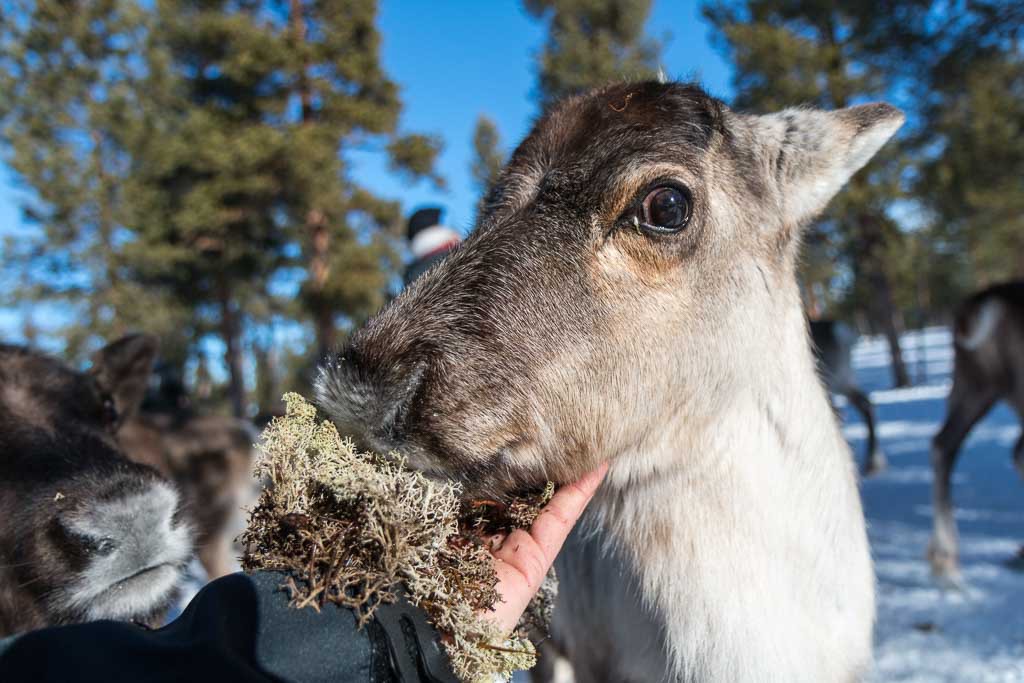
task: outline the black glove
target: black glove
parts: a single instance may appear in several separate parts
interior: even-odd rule
[[[236,574],[221,578],[202,589],[179,618],[163,628],[150,631],[131,624],[109,621],[42,629],[0,644],[0,681],[7,683],[29,682],[105,682],[115,680],[146,682],[208,680],[220,683],[285,681],[298,683],[341,682],[377,683],[456,682],[437,633],[426,621],[423,612],[404,601],[379,608],[376,619],[360,630],[351,610],[330,605],[319,610],[290,608],[288,594],[280,589],[286,579],[282,574],[259,572],[252,575]]]

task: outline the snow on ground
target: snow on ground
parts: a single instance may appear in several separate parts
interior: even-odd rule
[[[853,364],[863,388],[870,391],[878,415],[880,441],[890,460],[889,470],[863,483],[862,491],[878,581],[878,617],[873,681],[927,683],[1024,682],[1024,574],[1005,565],[1024,542],[1024,486],[1011,465],[1011,450],[1021,431],[1015,412],[1000,404],[974,429],[963,447],[954,478],[953,491],[961,537],[962,589],[944,589],[932,579],[924,556],[931,531],[931,491],[930,440],[942,424],[952,368],[952,351],[948,331],[933,328],[919,334],[906,334],[901,345],[916,387],[890,390],[889,355],[883,339],[864,339],[854,350]],[[854,412],[847,407],[844,433],[860,459],[867,433]]]

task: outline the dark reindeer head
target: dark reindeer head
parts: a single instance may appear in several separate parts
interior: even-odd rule
[[[157,346],[155,339],[140,335],[123,338],[99,351],[89,373],[76,372],[54,359],[18,346],[0,345],[0,634],[47,625],[105,618],[144,620],[167,607],[191,549],[188,529],[178,521],[178,494],[155,470],[129,461],[118,448],[114,437],[121,423],[133,414],[143,396]]]
[[[430,474],[462,480],[468,492],[498,494],[546,480],[570,481],[604,460],[633,455],[633,469],[657,469],[638,455],[660,445],[665,425],[683,420],[698,427],[730,393],[722,390],[757,371],[750,359],[771,360],[773,338],[786,320],[805,330],[793,271],[800,229],[902,124],[903,114],[886,104],[871,104],[833,112],[793,109],[766,116],[740,115],[692,85],[645,82],[611,86],[561,102],[542,118],[514,154],[487,200],[474,232],[460,249],[414,284],[355,335],[346,349],[322,368],[316,389],[319,403],[341,428],[374,449],[404,453],[411,465]]]
[[[231,542],[245,526],[243,508],[254,503],[260,486],[252,476],[255,452],[253,446],[260,438],[254,426],[245,420],[219,415],[196,415],[180,407],[183,403],[175,401],[166,405],[168,412],[147,409],[145,404],[139,414],[128,420],[118,432],[118,442],[127,456],[134,461],[149,465],[173,482],[181,497],[183,514],[194,531],[197,555],[211,580],[236,570],[238,565],[231,556]]]

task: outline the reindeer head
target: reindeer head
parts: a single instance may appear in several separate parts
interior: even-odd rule
[[[763,360],[781,316],[802,319],[793,270],[800,229],[902,124],[902,113],[886,104],[870,104],[834,112],[794,109],[767,116],[740,115],[692,85],[645,82],[617,85],[564,101],[544,116],[514,154],[486,202],[474,232],[460,249],[414,284],[355,335],[346,349],[322,368],[317,385],[318,401],[339,426],[377,450],[402,452],[411,465],[433,475],[460,479],[471,493],[497,493],[546,480],[568,481],[608,459],[655,444],[667,423],[684,419],[696,425],[711,417],[730,393],[722,388],[745,380],[753,357]]]
[[[96,355],[91,372],[77,373],[55,359],[16,346],[0,346],[0,598],[0,630],[101,618],[144,619],[167,606],[190,552],[189,530],[178,521],[178,495],[153,469],[129,461],[118,449],[114,436],[121,423],[135,411],[143,395],[156,351],[155,338],[131,336],[107,346]],[[11,605],[30,605],[36,616],[26,622],[23,614],[11,613]]]

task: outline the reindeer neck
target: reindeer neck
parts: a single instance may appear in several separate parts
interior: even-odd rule
[[[619,550],[658,628],[673,645],[671,666],[685,680],[743,680],[744,671],[778,671],[781,681],[834,680],[854,656],[869,661],[870,643],[849,642],[863,638],[863,622],[873,620],[873,581],[852,461],[814,367],[802,317],[794,317],[778,328],[758,367],[738,367],[736,375],[719,385],[711,413],[682,416],[639,448],[618,458],[589,516],[603,542]],[[821,662],[808,662],[806,641],[824,638]]]

